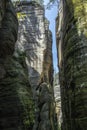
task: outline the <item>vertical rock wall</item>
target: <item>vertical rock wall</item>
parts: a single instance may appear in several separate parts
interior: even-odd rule
[[[18,7],[17,9],[17,13],[19,21],[19,31],[17,47],[20,48],[21,51],[25,51],[27,56],[26,61],[28,67],[29,79],[31,85],[34,86],[38,85],[41,81],[41,76],[43,72],[43,66],[44,56],[44,52],[46,48],[46,39],[45,32],[44,15],[44,11],[42,7],[34,2],[21,2]]]
[[[1,1],[0,6],[1,10],[0,11],[0,55],[1,59],[3,56],[4,58],[8,56],[9,55],[13,54],[14,50],[15,43],[17,38],[17,27],[18,25],[16,15],[14,11],[14,9],[12,3],[9,1]]]
[[[72,0],[60,0],[60,8],[57,20],[57,24],[56,28],[57,34],[57,43],[59,62],[60,77],[61,93],[62,106],[63,116],[63,130],[78,130],[76,129],[82,130],[86,130],[87,128],[87,123],[86,125],[87,119],[87,77],[87,44],[86,46],[87,40],[87,1],[85,0],[76,0],[78,1]]]
[[[61,94],[60,90],[59,77],[59,73],[56,73],[54,76],[54,92],[55,104],[56,116],[57,120],[57,124],[55,125],[58,125],[59,130],[61,127],[62,120],[62,116],[61,103],[61,97],[60,92]]]
[[[26,62],[28,69],[29,81],[32,88],[34,103],[35,101],[35,123],[33,129],[34,130],[38,129],[39,130],[54,130],[54,113],[53,94],[53,90],[52,86],[53,82],[53,76],[52,49],[52,35],[50,31],[49,30],[49,23],[47,19],[46,21],[44,14],[44,10],[40,5],[35,2],[25,2],[23,1],[18,4],[16,9],[19,22],[19,29],[18,40],[16,44],[16,49],[20,50],[21,52],[25,52],[26,54]]]
[[[5,10],[5,6],[6,2],[4,0],[0,0],[0,28],[1,26],[1,22],[3,18]]]
[[[34,121],[34,107],[32,97],[33,97],[31,91],[30,85],[28,81],[28,77],[27,68],[25,62],[25,55],[16,51],[15,50],[15,43],[17,39],[18,25],[18,23],[15,11],[11,2],[6,0],[0,0],[0,129],[3,130],[23,130],[32,129],[32,128]]]
[[[45,19],[44,14],[44,9],[38,4],[34,2],[22,2],[17,5],[17,14],[19,22],[19,27],[18,40],[15,46],[15,43],[17,39],[18,26],[18,22],[16,16],[12,3],[9,1],[2,0],[4,1],[0,1],[0,7],[1,11],[0,12],[0,129],[3,130],[26,130],[30,129],[37,130],[54,130],[54,115],[55,111],[54,110],[53,87],[52,88],[53,82],[53,74],[52,51],[52,35],[50,31],[49,30],[49,22]],[[33,96],[32,94],[33,91]]]

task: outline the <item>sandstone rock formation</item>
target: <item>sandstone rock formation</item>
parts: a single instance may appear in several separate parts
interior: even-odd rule
[[[6,0],[0,0],[0,42],[0,129],[3,130],[23,130],[32,129],[32,128],[34,121],[34,104],[32,98],[32,94],[29,82],[28,81],[28,77],[27,68],[25,62],[25,55],[21,53],[17,50],[14,53],[15,48],[15,43],[17,39],[18,22],[17,20],[15,11],[11,2]]]
[[[49,29],[49,22],[45,17],[44,12],[44,8],[35,2],[28,2],[22,1],[17,5],[16,9],[19,22],[19,29],[18,40],[16,44],[16,49],[20,50],[21,52],[25,52],[26,54],[26,62],[28,70],[28,75],[29,75],[28,79],[32,89],[34,102],[35,102],[35,123],[33,129],[34,130],[54,130],[54,116],[55,110],[54,112],[53,95],[53,72],[52,53],[52,35]]]
[[[80,1],[82,0],[60,0],[60,5],[59,12],[57,20],[56,33],[57,31],[57,43],[59,62],[60,78],[61,94],[63,118],[63,130],[78,130],[76,129],[82,130],[86,130],[87,128],[87,103],[87,58],[87,44],[86,46],[87,40],[87,26],[86,28],[87,22],[87,2],[86,0]]]
[[[27,2],[23,1],[18,3],[16,8],[18,19],[17,21],[17,19],[15,11],[13,6],[10,0],[0,0],[0,10],[1,8],[0,15],[0,129],[3,130],[54,130],[55,128],[54,116],[55,114],[54,104],[53,89],[53,77],[52,44],[52,35],[49,29],[49,21],[45,18],[44,14],[44,10],[42,6],[41,6],[35,2]],[[18,27],[18,20],[19,22],[19,30]],[[18,34],[18,41],[17,38],[17,32]]]
[[[55,125],[58,125],[58,128],[61,128],[62,119],[62,115],[61,104],[61,95],[60,88],[59,77],[59,73],[56,73],[54,76],[54,83],[53,84],[54,88],[54,92],[55,104],[56,116],[57,120],[57,124]]]
[[[0,7],[1,5],[0,17],[1,15],[0,19],[1,23],[0,24],[0,57],[7,57],[5,56],[13,54],[14,50],[14,46],[17,39],[17,25],[18,27],[17,21],[16,14],[15,16],[13,5],[12,6],[11,2],[1,1]]]

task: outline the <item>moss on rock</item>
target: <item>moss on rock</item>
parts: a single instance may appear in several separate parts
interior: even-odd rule
[[[21,56],[17,57],[14,56],[13,58],[11,57],[10,57],[5,61],[4,66],[6,73],[5,77],[4,78],[0,80],[0,116],[0,128],[4,128],[2,129],[6,130],[6,128],[10,128],[8,129],[16,128],[14,129],[19,130],[19,127],[22,130],[26,130],[30,128],[32,129],[32,128],[34,121],[34,104],[32,95],[31,88],[28,81],[28,76],[27,72],[26,67],[23,66],[23,64],[21,64],[20,63],[24,61],[23,57],[22,59],[22,53]],[[22,60],[20,61],[20,58]]]

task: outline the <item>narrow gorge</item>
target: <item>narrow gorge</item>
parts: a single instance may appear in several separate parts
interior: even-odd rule
[[[87,0],[60,0],[58,6],[58,15],[55,21],[56,23],[56,45],[57,51],[59,72],[54,75],[53,54],[52,50],[53,38],[52,33],[49,28],[50,21],[46,18],[45,13],[45,9],[43,5],[43,1],[38,0],[32,1],[34,0],[0,0],[0,130],[86,130],[87,128],[87,77],[87,28]]]
[[[16,4],[15,9],[10,1],[0,1],[2,10],[1,15],[0,42],[1,40],[0,45],[1,45],[0,50],[0,58],[1,56],[0,69],[1,74],[0,79],[0,98],[0,128],[6,130],[26,130],[30,129],[37,130],[42,130],[46,129],[53,130],[55,125],[54,119],[55,111],[54,105],[53,86],[53,71],[52,48],[52,34],[50,30],[49,29],[49,21],[45,18],[44,9],[42,6],[35,2],[27,2],[23,1]],[[18,37],[17,34],[17,30],[18,32]]]

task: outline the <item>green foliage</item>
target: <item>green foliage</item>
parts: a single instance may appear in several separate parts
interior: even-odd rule
[[[16,126],[16,125],[21,128],[22,126],[24,129],[25,130],[32,129],[32,127],[34,123],[34,107],[33,96],[31,90],[31,86],[29,84],[27,70],[25,63],[25,59],[26,55],[25,53],[20,53],[22,52],[18,51],[17,52],[13,57],[9,57],[4,65],[6,71],[6,75],[5,75],[4,79],[0,80],[0,89],[1,93],[0,102],[0,110],[2,109],[2,114],[4,112],[5,112],[9,115],[9,109],[12,112],[11,117],[14,123],[15,128]],[[13,115],[17,116],[15,117],[22,120],[21,121],[22,124],[20,125],[18,121],[15,121],[15,119]],[[8,120],[9,116],[6,116],[5,119],[6,120]],[[9,121],[9,126],[11,125],[11,121]],[[4,97],[6,100],[6,102],[4,102]],[[17,128],[14,129],[18,130]],[[2,107],[3,107],[4,107],[3,110]]]

